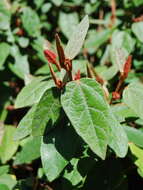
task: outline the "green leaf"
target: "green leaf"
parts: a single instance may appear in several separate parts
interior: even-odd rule
[[[143,22],[136,22],[138,23],[133,23],[132,26],[132,30],[133,32],[140,42],[143,42]]]
[[[65,126],[59,126],[56,128],[51,132],[45,136],[43,137],[41,147],[41,156],[43,168],[46,175],[49,181],[52,181],[57,178],[65,167],[73,157],[75,153],[77,145],[78,139],[78,137],[75,132],[72,128],[71,126],[67,126],[63,125]]]
[[[13,64],[9,64],[9,67],[12,71],[14,73],[19,77],[22,79],[24,79],[26,74],[27,76],[30,72],[30,70],[28,60],[28,56],[26,55],[22,56],[24,55],[21,55],[20,51],[18,47],[18,46],[15,45],[11,47],[11,54],[14,58],[15,59],[15,63]]]
[[[39,35],[40,34],[40,30],[41,26],[39,18],[37,14],[34,10],[29,7],[24,7],[26,8],[23,8],[22,20],[23,26],[24,28],[30,36],[34,37]]]
[[[60,6],[63,2],[63,0],[51,0],[56,6]]]
[[[129,146],[131,151],[134,156],[136,156],[137,160],[133,163],[138,167],[138,172],[142,178],[143,176],[143,149],[140,148],[135,145],[136,144],[130,143]]]
[[[16,108],[20,108],[33,105],[33,104],[38,103],[43,94],[46,90],[52,88],[50,87],[54,86],[54,82],[52,80],[46,81],[42,81],[46,78],[44,77],[45,78],[41,77],[39,77],[34,79],[31,82],[23,88],[18,95],[15,102],[15,106]]]
[[[26,48],[29,44],[29,39],[25,37],[20,37],[19,39],[18,37],[18,41],[19,45],[23,48]]]
[[[40,100],[36,107],[32,124],[32,134],[35,135],[43,135],[43,133],[53,127],[54,123],[56,122],[60,115],[61,105],[59,100],[60,92],[57,88],[54,88],[47,90],[43,95]],[[47,124],[47,129],[46,127]]]
[[[41,137],[29,137],[28,140],[23,146],[21,151],[17,153],[14,161],[14,165],[17,165],[26,163],[30,163],[34,160],[40,157],[40,149],[41,141]]]
[[[125,89],[123,93],[123,99],[124,103],[130,107],[139,117],[143,119],[143,100],[142,102],[143,98],[142,100],[143,96],[143,84],[142,84],[139,82],[132,82],[134,83],[130,83]]]
[[[140,130],[127,126],[124,127],[124,128],[126,132],[129,142],[131,142],[137,145],[137,146],[141,146],[139,147],[143,148],[143,132]]]
[[[128,32],[123,31],[119,31],[117,30],[113,33],[112,38],[112,44],[110,50],[110,55],[112,63],[117,66],[118,70],[121,72],[123,72],[123,69],[126,59],[130,53],[134,50],[135,42],[135,40],[130,36]]]
[[[2,140],[2,142],[0,146],[0,158],[2,162],[2,163],[6,163],[9,159],[10,160],[17,150],[19,143],[18,141],[14,141],[13,138],[13,136],[15,132],[16,128],[15,128],[12,126],[5,126],[5,129],[4,134]]]
[[[2,42],[4,43],[0,43],[0,69],[1,69],[3,65],[9,54],[10,50],[10,46],[6,43]]]
[[[5,175],[1,175],[0,178],[0,184],[6,185],[9,189],[10,190],[12,190],[16,184],[17,182],[15,178],[17,178],[13,175],[7,174],[3,174]]]
[[[111,107],[111,109],[113,113],[119,122],[121,122],[125,121],[126,118],[135,117],[136,119],[137,115],[133,112],[134,111],[130,109],[126,104],[122,103],[123,104],[120,103],[118,104],[116,104]]]
[[[106,103],[103,97],[103,92],[100,86],[95,80],[91,79],[82,79],[79,81],[71,82],[66,85],[65,94],[64,92],[61,98],[62,104],[62,105],[73,126],[78,134],[80,135],[93,151],[95,153],[103,159],[105,158],[108,140],[108,135],[109,129],[104,113],[108,108]]]
[[[8,2],[5,0],[1,0],[0,3],[0,30],[3,29],[1,30],[5,30],[9,29],[10,25],[10,19],[11,15],[10,6],[9,2]]]
[[[108,143],[110,147],[114,150],[117,156],[122,158],[126,156],[128,149],[128,139],[124,129],[122,125],[117,121],[115,117],[111,111],[112,110],[108,110],[108,112],[106,114],[107,120],[109,127],[110,130],[109,135],[109,141]]]
[[[16,129],[14,136],[14,140],[20,140],[25,137],[31,134],[32,130],[32,122],[34,115],[34,113],[36,109],[36,105],[34,105],[27,113],[22,119],[18,125],[18,127]]]
[[[143,1],[141,0],[133,0],[133,4],[134,2],[135,6],[139,6],[143,4]]]
[[[45,44],[45,39],[41,36],[37,36],[39,37],[35,40],[34,41],[32,44],[32,47],[37,51],[37,55],[40,60],[47,64],[47,60],[44,55],[43,50],[43,44]]]
[[[78,25],[78,15],[77,13],[73,13],[67,14],[63,12],[60,12],[59,19],[59,25],[64,35],[69,39],[71,35],[74,31],[76,28],[77,23]]]
[[[67,168],[67,170],[65,170],[63,177],[69,181],[70,181],[70,183],[74,186],[78,184],[83,181],[84,181],[84,177],[82,176],[78,170],[78,167],[79,159],[75,158],[73,158],[70,162],[73,168],[71,172],[69,172]]]
[[[0,189],[5,190],[10,190],[7,185],[3,184],[0,184]]]
[[[43,4],[45,0],[35,0],[34,2],[37,8],[40,8]]]
[[[109,29],[105,29],[107,30],[104,30],[100,32],[95,31],[91,30],[87,39],[85,42],[85,48],[88,48],[91,52],[96,50],[104,43],[109,39],[113,31],[114,30]]]
[[[90,79],[86,78],[79,81],[70,82],[66,87],[65,92],[63,94],[61,99],[63,108],[71,122],[76,131],[96,154],[104,160],[106,154],[107,144],[114,150],[119,157],[123,157],[126,155],[128,147],[128,143],[126,135],[124,130],[115,118],[108,105],[105,101],[103,91],[101,87],[94,79]]]
[[[71,59],[75,58],[80,51],[81,48],[84,42],[89,26],[89,20],[87,14],[82,20],[76,27],[76,28],[71,36],[65,49],[65,54],[67,58]]]
[[[8,173],[9,169],[9,165],[2,165],[4,166],[0,166],[0,176],[4,174]]]

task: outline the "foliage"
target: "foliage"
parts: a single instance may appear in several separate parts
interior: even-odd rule
[[[142,45],[143,41],[143,17],[141,13],[143,4],[143,0],[125,0],[121,1],[109,0],[52,0],[48,1],[44,0],[0,0],[0,72],[1,76],[0,97],[0,190],[47,190],[73,190],[104,189],[136,189],[136,185],[142,182],[143,174],[143,94],[142,71],[143,63],[142,59],[143,51]]]

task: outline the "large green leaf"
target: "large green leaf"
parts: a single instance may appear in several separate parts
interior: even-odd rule
[[[18,108],[29,106],[31,106],[33,104],[38,103],[41,97],[45,91],[53,86],[54,86],[54,82],[52,80],[46,81],[42,81],[46,78],[39,77],[34,79],[30,83],[23,88],[18,95],[16,100],[15,103],[15,107]]]
[[[4,134],[2,140],[2,142],[0,146],[0,158],[3,164],[4,163],[5,163],[12,158],[12,157],[17,150],[19,143],[18,141],[14,141],[13,138],[13,136],[15,132],[16,127],[15,129],[13,126],[5,126],[5,129]]]
[[[59,117],[60,115],[61,105],[59,100],[60,92],[57,88],[54,88],[50,89],[45,92],[37,105],[34,115],[32,125],[32,134],[35,135],[43,135],[43,134],[45,131],[46,124],[47,126],[46,130],[52,127]]]
[[[62,105],[65,111],[77,133],[81,136],[94,152],[103,159],[105,158],[107,145],[108,141],[108,134],[109,130],[107,122],[104,113],[108,108],[102,95],[103,95],[102,89],[96,81],[91,79],[82,79],[79,81],[71,82],[66,86],[65,93],[63,93],[61,100],[62,101]]]
[[[10,50],[10,46],[6,43],[0,43],[0,69],[1,69],[5,61],[9,54]]]
[[[41,27],[39,18],[37,14],[34,10],[29,7],[25,7],[23,10],[22,18],[22,22],[25,29],[29,35],[34,37],[39,35],[40,33],[40,27]]]
[[[76,26],[78,23],[78,15],[77,13],[73,13],[67,14],[63,12],[61,12],[59,18],[59,25],[64,35],[69,39],[71,35],[74,31],[76,27]]]
[[[112,113],[109,107],[104,98],[103,91],[101,87],[94,79],[90,79],[86,78],[79,81],[70,82],[66,87],[65,92],[62,96],[61,101],[62,101],[62,105],[65,111],[77,133],[80,135],[93,151],[95,153],[103,159],[105,158],[106,152],[107,144],[114,150],[119,157],[124,157],[127,152],[127,138],[125,133],[122,127],[115,118]]]
[[[28,141],[24,144],[21,151],[17,153],[14,161],[14,165],[17,165],[27,163],[32,163],[30,162],[40,157],[40,149],[41,141],[41,137],[29,137]]]
[[[138,39],[139,41],[143,42],[143,22],[136,22],[138,23],[133,23],[132,26],[132,30],[135,35]]]
[[[32,122],[34,115],[34,113],[36,109],[36,105],[34,105],[27,113],[22,119],[18,125],[18,127],[16,129],[14,136],[14,140],[19,140],[31,134],[32,130]]]
[[[143,98],[142,100],[143,96],[143,84],[142,84],[138,82],[134,82],[130,84],[126,87],[126,88],[123,93],[123,99],[124,103],[128,105],[139,117],[143,119]]]
[[[84,42],[89,26],[89,20],[87,14],[82,20],[76,27],[76,28],[71,36],[65,49],[65,54],[67,58],[72,59],[79,53],[82,46]]]
[[[68,126],[64,126],[66,125],[62,126],[59,126],[47,135],[43,137],[41,147],[41,156],[43,168],[46,175],[49,181],[52,181],[58,177],[64,168],[73,157],[75,153],[77,145],[78,139],[78,137],[75,132],[70,125]]]

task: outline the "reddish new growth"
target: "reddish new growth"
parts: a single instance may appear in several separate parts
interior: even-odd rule
[[[132,21],[135,22],[139,22],[143,21],[143,15],[142,15],[139,17],[133,18]]]
[[[72,73],[72,60],[69,59],[65,57],[64,49],[63,48],[61,44],[60,38],[59,38],[58,34],[55,35],[56,43],[57,54],[56,54],[52,51],[48,49],[46,49],[44,50],[44,54],[49,63],[49,66],[52,77],[55,83],[58,88],[61,88],[66,84],[61,81],[61,80],[57,78],[55,73],[52,67],[51,63],[55,65],[56,65],[57,68],[60,72],[62,67],[64,69],[65,69],[69,77],[69,80],[73,80]],[[57,61],[57,56],[58,58],[59,61]],[[76,76],[75,78],[77,78]]]
[[[44,49],[44,54],[48,61],[51,63],[56,65],[57,64],[56,57],[57,57],[55,53],[47,49],[45,51]]]
[[[124,65],[123,72],[123,76],[125,80],[128,76],[129,71],[130,73],[131,68],[132,56],[131,55],[129,56],[128,57]]]
[[[123,73],[120,73],[120,78],[117,86],[115,91],[113,92],[112,93],[112,98],[111,103],[112,101],[112,100],[116,100],[120,99],[122,90],[122,85],[125,80],[128,76],[129,73],[131,69],[132,56],[131,55],[129,56],[128,57],[124,65],[123,69]]]
[[[78,70],[74,77],[74,80],[80,80],[81,76],[80,70]]]

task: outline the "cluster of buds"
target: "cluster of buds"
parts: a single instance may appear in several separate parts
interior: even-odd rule
[[[128,76],[129,73],[131,69],[132,56],[130,55],[129,55],[125,63],[123,68],[123,72],[120,73],[120,78],[117,86],[115,91],[113,92],[112,93],[112,100],[116,100],[120,99],[121,95],[122,88],[121,88],[123,83]]]
[[[64,49],[63,48],[61,44],[61,41],[57,33],[55,36],[56,42],[56,44],[57,54],[52,51],[48,49],[46,49],[44,50],[44,54],[46,58],[48,61],[49,66],[51,74],[56,86],[59,88],[61,88],[65,85],[64,82],[57,78],[55,73],[52,67],[52,64],[56,65],[56,66],[59,72],[60,71],[62,70],[60,69],[65,69],[68,75],[70,80],[73,80],[72,73],[72,60],[69,59],[65,57]],[[79,74],[80,75],[78,71],[77,76],[74,77],[79,79],[80,78]],[[58,57],[58,61],[57,62],[57,57]],[[58,53],[58,56],[57,55]]]

